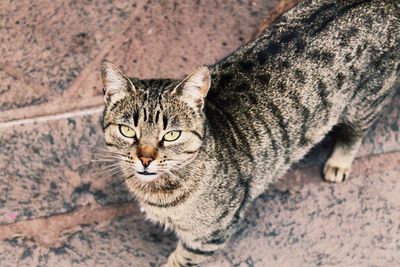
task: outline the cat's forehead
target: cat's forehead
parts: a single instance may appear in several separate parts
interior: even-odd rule
[[[138,93],[143,95],[145,100],[147,101],[156,100],[165,92],[173,88],[177,83],[177,81],[169,79],[155,79],[139,80],[134,78],[130,78],[135,87],[138,91]]]
[[[132,124],[136,127],[142,127],[148,125],[157,125],[162,124],[163,128],[167,125],[179,125],[180,120],[179,118],[181,114],[176,110],[179,105],[176,100],[168,97],[168,92],[171,87],[175,86],[173,81],[169,80],[134,80],[135,91],[131,92],[122,99],[116,103],[109,110],[111,117],[122,123]]]
[[[154,131],[155,132],[173,129],[184,128],[190,127],[197,118],[199,114],[191,108],[183,101],[178,97],[172,93],[173,90],[180,82],[175,80],[161,79],[139,80],[140,79],[130,78],[134,89],[130,91],[121,99],[111,105],[106,110],[105,117],[105,124],[112,123],[121,124],[125,124],[144,131],[148,130],[148,132]]]

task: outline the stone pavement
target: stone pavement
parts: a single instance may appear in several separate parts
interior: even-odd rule
[[[0,266],[159,266],[175,246],[176,238],[159,227],[148,223],[128,194],[120,176],[103,173],[104,165],[95,159],[104,147],[103,136],[99,122],[102,110],[102,95],[98,69],[101,59],[108,58],[128,73],[141,78],[158,77],[179,78],[197,66],[213,62],[223,57],[253,37],[262,21],[271,13],[278,0],[125,1],[55,1],[1,0],[0,6],[0,174]],[[254,204],[241,230],[226,249],[218,253],[207,266],[400,266],[400,96],[399,93],[365,139],[355,164],[351,179],[342,184],[336,185],[321,182],[321,164],[331,148],[330,136],[302,162],[298,164],[277,184],[272,186]]]

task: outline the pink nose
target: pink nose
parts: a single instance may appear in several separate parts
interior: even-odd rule
[[[141,164],[145,167],[148,167],[149,165],[153,160],[152,158],[144,157],[140,157],[139,160],[143,163]]]
[[[138,158],[142,163],[144,167],[148,167],[152,161],[156,158],[157,154],[157,148],[154,147],[150,145],[141,145],[137,151],[137,156]]]

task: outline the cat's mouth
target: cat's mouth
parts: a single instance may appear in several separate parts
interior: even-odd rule
[[[157,175],[157,173],[144,171],[142,172],[138,172],[140,171],[136,172],[141,175]]]
[[[158,178],[159,177],[158,173],[154,172],[142,171],[137,171],[137,178],[143,182],[149,182],[154,180]]]

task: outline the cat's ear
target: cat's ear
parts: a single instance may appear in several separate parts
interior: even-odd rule
[[[176,90],[180,93],[180,98],[192,107],[197,108],[203,108],[205,99],[211,85],[211,77],[209,69],[204,66],[197,69],[187,76]]]
[[[116,66],[107,60],[104,60],[101,65],[101,78],[103,83],[104,89],[104,100],[106,104],[111,103],[109,102],[114,102],[124,97],[130,89],[131,91],[135,90],[134,86],[130,80],[130,79],[125,76]]]

